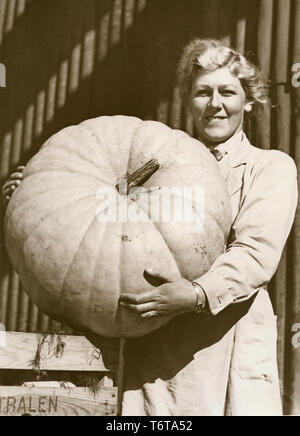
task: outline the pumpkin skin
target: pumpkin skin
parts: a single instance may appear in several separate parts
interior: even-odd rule
[[[172,129],[159,122],[141,120],[137,118],[118,115],[100,117],[64,129],[50,138],[29,162],[24,170],[22,183],[11,197],[5,216],[5,238],[8,254],[25,290],[38,307],[46,314],[78,330],[107,337],[135,337],[147,334],[168,322],[171,318],[157,318],[142,320],[138,315],[119,306],[119,296],[126,292],[141,293],[153,287],[143,276],[145,268],[153,267],[175,279],[181,276],[189,280],[201,277],[224,250],[231,223],[230,203],[226,188],[214,158],[204,145],[180,131]],[[103,188],[114,188],[117,181],[125,175],[132,173],[154,157],[161,165],[159,169],[143,186],[147,189],[154,187],[202,187],[204,192],[204,231],[188,233],[185,223],[167,222],[115,222],[101,222],[95,214],[100,203],[98,192]],[[139,200],[137,196],[134,201],[139,209]],[[127,202],[131,205],[134,200],[127,198]]]

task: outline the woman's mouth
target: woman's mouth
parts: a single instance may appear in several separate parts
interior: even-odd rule
[[[220,121],[224,120],[228,118],[227,116],[219,116],[215,115],[213,116],[209,116],[205,117],[207,121],[208,119],[209,123],[211,121]]]

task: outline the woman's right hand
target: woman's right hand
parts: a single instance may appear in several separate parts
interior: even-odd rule
[[[17,172],[13,173],[5,183],[2,188],[2,194],[1,192],[2,201],[6,206],[12,194],[22,181],[23,177],[23,172],[25,168],[25,166],[19,166],[16,171]]]

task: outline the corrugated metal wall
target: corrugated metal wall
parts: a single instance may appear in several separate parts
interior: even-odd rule
[[[270,79],[271,103],[258,113],[255,119],[247,123],[247,131],[253,144],[265,148],[275,148],[288,152],[300,165],[300,89],[291,85],[292,65],[300,61],[300,0],[57,0],[0,0],[0,62],[5,64],[7,72],[7,88],[0,88],[1,103],[0,108],[0,181],[1,185],[18,165],[23,164],[37,151],[45,139],[63,127],[99,115],[121,114],[134,115],[146,119],[155,119],[194,134],[191,121],[181,106],[174,80],[174,72],[183,45],[194,36],[222,37],[225,42],[243,51],[249,52]],[[273,304],[278,317],[279,339],[279,365],[286,414],[300,413],[300,376],[297,371],[300,354],[295,334],[300,318],[300,219],[299,214],[277,273],[270,287]],[[62,327],[40,313],[20,288],[18,277],[11,267],[6,255],[1,234],[0,293],[0,322],[5,324],[7,330],[25,331],[56,330]]]

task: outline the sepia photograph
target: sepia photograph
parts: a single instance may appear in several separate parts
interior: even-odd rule
[[[100,430],[139,433],[200,431],[199,417],[205,416],[300,416],[300,220],[298,199],[300,159],[300,0],[0,0],[0,416],[100,416]]]

